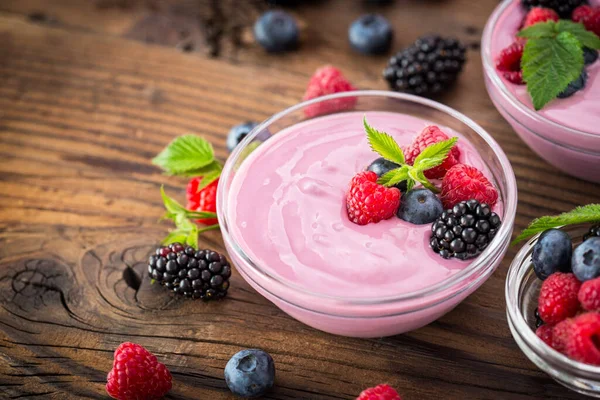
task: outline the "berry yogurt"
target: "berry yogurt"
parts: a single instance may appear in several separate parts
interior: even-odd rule
[[[318,320],[322,316],[300,315],[296,305],[302,303],[305,307],[320,306],[312,297],[339,298],[375,303],[382,299],[422,291],[449,278],[465,269],[474,260],[443,259],[429,247],[431,225],[414,225],[396,217],[360,227],[349,220],[346,211],[345,195],[352,177],[379,156],[370,149],[362,124],[363,112],[348,112],[309,120],[284,129],[255,150],[236,171],[228,193],[227,217],[231,242],[226,241],[230,254],[243,276],[260,292],[290,314],[308,324],[330,332],[353,336],[379,336],[406,331],[424,325],[448,310],[442,307],[425,310],[421,316],[412,314],[410,320],[378,330],[371,326],[351,323],[343,318],[335,322]],[[409,115],[387,112],[369,112],[365,115],[373,126],[390,134],[402,146],[409,144],[416,135],[431,123]],[[461,162],[477,167],[493,182],[485,162],[471,143],[457,132],[441,127],[448,136],[459,136],[457,145],[461,152]],[[256,275],[239,266],[249,260],[262,267],[262,274]],[[277,294],[277,282],[283,282],[303,294],[285,290]],[[503,205],[500,199],[493,210],[503,217]],[[368,315],[374,309],[370,306],[358,310],[358,314]],[[338,314],[335,302],[325,313]],[[380,310],[386,310],[392,306],[382,304]],[[245,257],[237,257],[241,250]]]

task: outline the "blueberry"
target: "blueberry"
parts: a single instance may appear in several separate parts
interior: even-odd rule
[[[599,57],[598,52],[597,50],[586,47],[583,48],[584,59],[585,65],[589,65],[594,63],[598,58]]]
[[[382,176],[386,173],[392,170],[400,167],[400,165],[387,160],[381,157],[374,160],[367,168],[368,171],[371,171],[376,173],[378,177]],[[402,193],[406,192],[407,186],[407,181],[403,181],[396,185],[395,185]]]
[[[275,368],[273,359],[269,354],[261,350],[253,349],[239,351],[229,360],[225,368],[225,376],[226,384],[233,394],[245,398],[261,396],[273,386],[275,377]]]
[[[400,207],[397,213],[398,217],[408,222],[419,225],[432,223],[443,213],[443,206],[439,198],[428,189],[416,189],[410,191],[402,196]],[[449,229],[444,235],[455,235]]]
[[[588,76],[587,71],[584,69],[579,77],[570,83],[565,90],[557,96],[562,99],[567,98],[573,95],[577,92],[585,88],[587,82]]]
[[[368,14],[360,17],[351,24],[348,33],[351,46],[356,50],[364,54],[381,54],[387,52],[391,45],[393,35],[393,31],[391,25],[383,16],[376,14]]]
[[[246,122],[232,127],[228,134],[227,141],[227,147],[230,152],[257,126],[256,122]]]
[[[570,236],[563,231],[556,229],[549,229],[541,234],[537,242],[534,246],[532,256],[532,260],[534,271],[540,280],[544,280],[550,275],[558,271],[565,272],[569,272],[572,253],[572,242]]]
[[[588,239],[577,247],[573,253],[571,264],[573,272],[578,279],[583,282],[600,276],[600,237],[593,237]]]
[[[295,19],[289,14],[280,10],[271,10],[261,15],[254,26],[254,35],[257,42],[269,52],[282,52],[291,50],[297,47],[299,36],[299,30]]]

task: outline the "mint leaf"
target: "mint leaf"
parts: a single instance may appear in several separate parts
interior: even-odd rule
[[[160,153],[151,161],[152,163],[160,167],[169,174],[174,175],[181,174],[204,167],[210,164],[214,161],[214,151],[211,144],[201,137],[194,135],[185,135],[176,138]]]
[[[384,132],[376,130],[367,123],[366,116],[363,119],[363,123],[369,143],[373,151],[377,153],[387,160],[399,164],[405,164],[405,158],[402,149],[390,135]]]
[[[523,77],[536,110],[543,108],[547,103],[556,98],[558,94],[565,90],[569,83],[578,78],[584,66],[583,53],[580,42],[570,32],[562,32],[554,38],[544,38],[530,39],[526,44],[522,60]]]
[[[164,190],[164,185],[163,187],[162,185],[160,190],[163,202],[168,214],[176,215],[177,214],[183,213],[187,210],[182,206],[175,200],[167,195],[166,194]],[[169,218],[171,217],[166,217]]]
[[[454,146],[458,140],[457,136],[453,138],[432,144],[422,151],[416,158],[413,164],[414,168],[419,171],[425,171],[438,165],[442,164],[447,157],[450,151]]]
[[[583,46],[598,50],[600,47],[600,38],[593,32],[587,30],[583,24],[570,21],[566,20],[560,20],[556,25],[558,32],[568,32],[577,38],[577,39]]]
[[[185,241],[186,244],[193,247],[193,248],[198,249],[198,237],[199,233],[197,225],[194,224],[192,229],[189,232]]]
[[[600,222],[600,204],[589,204],[589,205],[578,207],[571,211],[555,216],[546,216],[535,219],[513,242],[513,245],[536,234],[544,231],[548,229],[569,225],[587,223],[593,223]]]
[[[162,241],[161,244],[163,245],[167,245],[178,242],[179,243],[185,243],[187,238],[188,234],[189,233],[177,230],[173,230],[175,231],[171,231]]]
[[[412,179],[420,183],[426,188],[433,192],[434,193],[439,193],[440,191],[437,187],[430,182],[425,176],[423,171],[413,168],[409,173]]]
[[[541,38],[548,38],[555,37],[558,33],[558,28],[556,22],[552,21],[547,21],[542,23],[537,23],[531,26],[527,27],[523,29],[517,33],[517,37],[532,39]]]
[[[376,183],[389,187],[396,185],[401,182],[407,180],[409,176],[408,172],[411,167],[407,165],[403,165],[402,167],[394,169],[381,176]]]

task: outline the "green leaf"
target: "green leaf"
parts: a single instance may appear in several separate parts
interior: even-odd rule
[[[219,224],[215,224],[213,225],[207,226],[202,228],[198,230],[198,233],[201,233],[209,231],[216,230],[220,229],[220,228]]]
[[[188,233],[183,231],[177,230],[173,230],[161,241],[162,245],[166,245],[177,242],[180,243],[185,243],[188,235]]]
[[[193,225],[193,229],[189,232],[185,241],[186,244],[193,247],[193,248],[198,249],[198,237],[199,233],[197,225]]]
[[[575,36],[568,32],[563,32],[554,38],[548,38],[530,39],[526,44],[522,60],[523,77],[527,85],[528,91],[532,98],[533,104],[536,110],[543,108],[547,103],[556,98],[558,94],[565,90],[569,83],[578,78],[584,66],[583,53],[580,43]]]
[[[185,135],[176,138],[160,153],[152,160],[153,164],[159,166],[169,174],[174,175],[184,174],[187,172],[201,168],[211,164],[214,160],[214,151],[211,144],[201,137],[194,135]]]
[[[425,176],[423,171],[416,169],[413,168],[410,172],[410,174],[413,180],[418,182],[422,184],[424,187],[428,189],[434,193],[439,193],[440,191],[437,187],[430,182]]]
[[[546,216],[535,219],[513,242],[513,245],[536,234],[544,231],[548,229],[569,225],[587,223],[593,223],[600,222],[600,204],[589,204],[589,205],[578,207],[571,211],[555,216]]]
[[[413,164],[415,169],[419,171],[424,171],[442,164],[447,157],[450,151],[454,146],[458,140],[457,136],[450,139],[435,143],[429,146],[418,155]]]
[[[185,213],[180,213],[182,214],[177,214],[174,219],[175,224],[178,229],[184,231],[189,231],[193,229],[196,225],[191,221],[187,218]]]
[[[202,219],[217,218],[217,214],[213,212],[199,211],[193,211],[187,210],[185,216],[190,219]]]
[[[387,160],[401,165],[405,163],[405,158],[402,150],[395,140],[388,134],[384,132],[376,130],[367,123],[366,116],[363,119],[363,123],[369,143],[373,151],[377,153]]]
[[[167,211],[166,218],[172,219],[175,214],[185,213],[186,209],[182,206],[175,200],[171,197],[167,196],[164,190],[164,186],[161,186],[161,194],[164,205]]]
[[[577,39],[583,46],[598,50],[600,47],[600,38],[593,32],[586,29],[584,25],[580,23],[576,23],[568,20],[560,20],[556,25],[558,32],[567,32],[571,34],[577,38]]]
[[[402,167],[394,169],[388,172],[382,176],[378,179],[377,183],[388,187],[396,185],[401,182],[410,178],[408,172],[411,167],[407,165],[403,165]]]
[[[556,22],[552,21],[548,21],[541,23],[537,23],[531,26],[527,27],[523,29],[517,33],[517,37],[532,39],[541,38],[548,38],[555,37],[558,33],[557,29],[558,29]]]

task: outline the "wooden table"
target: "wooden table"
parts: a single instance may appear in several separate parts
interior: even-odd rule
[[[387,57],[366,58],[350,51],[346,36],[347,25],[359,14],[379,8],[354,0],[316,1],[292,10],[302,25],[302,48],[288,55],[267,55],[251,41],[248,26],[265,6],[261,0],[183,1],[1,0],[0,5],[0,304],[0,398],[107,398],[104,386],[114,350],[122,341],[140,342],[167,364],[175,380],[169,399],[231,399],[222,371],[229,357],[242,348],[262,348],[272,354],[277,364],[277,386],[267,399],[353,399],[363,388],[387,381],[409,399],[575,399],[580,397],[558,385],[525,358],[510,335],[505,316],[504,284],[507,268],[516,251],[513,247],[494,276],[454,311],[423,329],[396,337],[368,340],[341,338],[316,331],[293,320],[255,292],[234,272],[230,295],[227,301],[209,304],[171,298],[149,280],[145,273],[147,256],[166,233],[169,225],[156,222],[163,210],[158,188],[164,184],[169,193],[183,200],[185,180],[164,177],[149,160],[173,138],[191,131],[212,141],[221,160],[226,159],[225,136],[230,126],[244,120],[260,120],[299,101],[309,77],[317,67],[330,62],[340,67],[360,88],[385,89],[380,73]],[[482,29],[497,0],[397,0],[382,10],[396,27],[395,49],[406,46],[420,34],[438,30],[458,37],[470,45],[469,60],[457,86],[440,100],[474,118],[495,137],[509,156],[519,183],[518,231],[534,217],[563,211],[600,199],[600,186],[573,179],[554,169],[530,151],[495,110],[485,91],[478,47]],[[224,251],[218,231],[202,236],[203,245]]]

